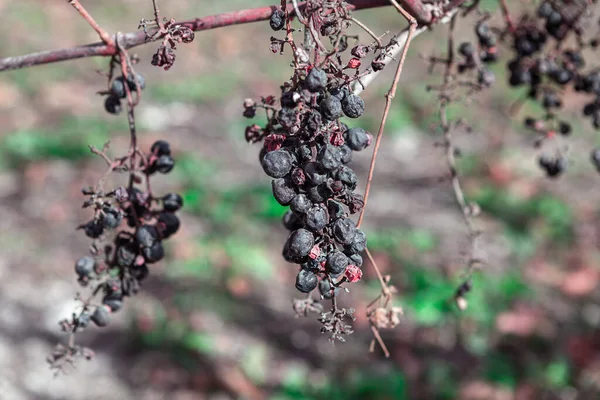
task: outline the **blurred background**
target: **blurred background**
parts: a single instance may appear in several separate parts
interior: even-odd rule
[[[438,179],[448,173],[442,149],[434,145],[438,139],[436,94],[425,91],[426,84],[440,82],[440,74],[427,75],[426,56],[445,52],[445,25],[416,38],[392,109],[379,159],[364,226],[376,261],[400,291],[395,303],[406,311],[399,328],[381,333],[392,355],[386,360],[379,348],[369,354],[371,334],[363,309],[380,289],[372,270],[365,264],[365,278],[339,300],[357,310],[356,331],[346,343],[330,344],[315,317],[297,319],[292,310],[296,269],[282,260],[281,251],[286,233],[280,222],[285,210],[272,199],[269,179],[258,164],[259,146],[244,142],[243,99],[279,93],[279,85],[290,76],[289,58],[269,52],[270,30],[266,22],[198,33],[193,43],[179,46],[175,67],[166,72],[149,64],[157,43],[135,48],[147,86],[136,112],[142,149],[157,139],[169,140],[177,163],[173,173],[154,179],[155,192],[175,191],[183,194],[182,229],[167,244],[167,259],[153,267],[141,293],[127,302],[108,328],[90,328],[77,339],[97,352],[94,361],[81,360],[68,375],[55,378],[44,360],[56,343],[65,340],[56,322],[72,314],[77,287],[73,261],[87,253],[89,242],[75,227],[91,217],[81,206],[81,188],[95,183],[104,171],[104,162],[89,152],[88,143],[100,147],[110,139],[112,156],[124,154],[129,142],[125,116],[106,115],[98,91],[106,89],[106,81],[97,71],[106,70],[107,58],[85,59],[0,73],[0,399],[176,399],[468,399],[473,400],[600,399],[599,210],[599,176],[589,161],[590,149],[600,142],[587,121],[580,121],[582,98],[567,93],[561,117],[573,123],[568,172],[557,180],[549,180],[537,165],[533,134],[521,127],[523,118],[541,111],[528,102],[512,117],[507,110],[525,94],[506,86],[507,47],[502,60],[493,67],[498,82],[492,91],[450,109],[453,118],[464,117],[473,127],[472,133],[456,132],[456,143],[461,150],[459,168],[467,197],[481,205],[482,248],[489,263],[475,276],[466,311],[459,312],[451,299],[465,269],[466,231],[449,183]],[[97,41],[97,36],[65,1],[0,0],[0,58]],[[140,19],[153,17],[150,0],[83,2],[102,27],[111,32],[135,30]],[[276,2],[180,0],[160,4],[163,16],[186,19]],[[348,123],[376,131],[393,67],[365,92],[366,116]],[[358,18],[379,33],[400,31],[405,24],[400,16],[386,8],[357,13]],[[353,164],[364,186],[370,153],[355,154]],[[474,40],[473,24],[467,20],[458,27],[458,40]],[[496,12],[496,2],[489,0],[482,7]]]

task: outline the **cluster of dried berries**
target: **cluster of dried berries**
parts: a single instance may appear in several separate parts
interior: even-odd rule
[[[110,87],[110,91],[106,92],[107,96],[104,103],[105,110],[111,114],[118,115],[122,110],[121,98],[122,99],[126,98],[127,94],[126,84],[130,92],[137,91],[136,83],[140,90],[145,89],[145,78],[140,74],[136,74],[136,79],[134,80],[131,74],[126,81],[122,75],[112,80]]]
[[[509,74],[509,84],[514,87],[526,86],[528,90],[528,98],[540,103],[545,111],[543,116],[535,118],[529,116],[524,120],[527,128],[541,135],[535,141],[536,146],[540,147],[545,139],[555,139],[558,134],[565,136],[571,135],[571,125],[558,119],[556,113],[563,105],[563,95],[571,89],[577,92],[592,94],[595,98],[584,107],[583,114],[590,117],[594,128],[600,129],[600,74],[596,69],[585,71],[586,64],[583,51],[587,47],[593,46],[593,42],[587,43],[583,38],[580,23],[585,15],[585,5],[574,2],[556,2],[544,1],[539,6],[535,15],[526,15],[509,32],[515,57],[508,63]],[[564,150],[557,145],[555,151],[542,153],[539,157],[539,164],[549,177],[559,177],[566,169],[568,164]],[[567,42],[571,37],[577,44],[577,48],[569,47]]]
[[[286,261],[300,265],[295,286],[300,292],[309,293],[318,288],[322,298],[331,299],[338,295],[341,284],[361,280],[362,253],[365,249],[367,241],[365,233],[357,227],[349,215],[360,212],[364,206],[363,196],[355,192],[359,180],[350,165],[354,151],[363,151],[372,141],[372,135],[360,127],[350,128],[339,119],[343,117],[358,118],[364,113],[365,106],[362,98],[351,92],[350,83],[357,78],[361,58],[371,51],[370,47],[359,45],[351,49],[351,62],[342,64],[339,54],[348,48],[346,40],[340,40],[342,23],[324,22],[320,25],[321,34],[330,38],[332,43],[346,43],[330,60],[338,60],[319,63],[307,59],[299,60],[302,66],[296,69],[293,77],[282,85],[280,98],[269,96],[258,102],[249,99],[244,102],[244,117],[253,118],[258,109],[264,109],[268,120],[265,126],[251,125],[246,128],[246,139],[251,143],[264,141],[260,154],[260,162],[265,173],[272,178],[273,197],[282,205],[290,207],[282,222],[291,232],[283,248],[283,256]],[[324,330],[339,338],[339,333],[351,333],[349,325],[342,332],[329,321],[351,315],[351,311],[335,309],[333,318],[323,313]],[[282,30],[286,24],[286,13],[276,9],[270,20],[271,29]],[[357,72],[352,76],[346,75],[344,69]],[[338,69],[335,65],[347,65]]]
[[[286,260],[301,265],[296,281],[296,289],[307,294],[318,287],[324,299],[335,296],[334,289],[342,282],[357,282],[361,277],[362,258],[360,254],[366,247],[366,236],[348,216],[362,210],[363,197],[355,192],[358,180],[356,174],[348,165],[352,158],[353,151],[361,151],[369,145],[372,139],[371,135],[360,127],[349,128],[338,120],[343,115],[357,119],[364,111],[364,103],[360,97],[351,93],[325,70],[314,66],[297,83],[284,85],[278,108],[273,97],[264,99],[261,105],[249,100],[245,102],[245,115],[253,116],[257,107],[267,107],[272,111],[267,125],[262,129],[254,125],[248,128],[251,133],[249,139],[264,138],[264,144],[259,156],[264,172],[273,179],[272,184],[273,195],[281,205],[291,207],[284,217],[284,225],[292,231],[284,247],[283,255]]]
[[[149,274],[148,265],[158,262],[164,257],[163,241],[177,232],[180,226],[179,218],[175,214],[183,205],[182,197],[175,193],[168,193],[161,197],[155,197],[149,190],[145,191],[134,185],[142,181],[133,178],[128,188],[121,187],[107,193],[97,188],[85,188],[83,194],[90,197],[83,204],[83,208],[93,208],[94,214],[92,219],[78,227],[94,241],[90,247],[90,255],[79,258],[75,264],[75,272],[82,287],[92,286],[92,296],[87,299],[77,296],[82,304],[81,311],[73,314],[71,318],[59,322],[63,331],[74,334],[86,328],[91,322],[100,327],[108,326],[111,314],[120,310],[126,297],[134,295],[138,292],[141,283]],[[159,140],[152,145],[150,153],[141,160],[139,170],[148,179],[156,173],[165,174],[170,172],[174,166],[169,144],[165,141]],[[72,346],[59,346],[63,351],[55,351],[50,361],[57,364],[63,359],[88,350]],[[102,296],[100,301],[94,300],[97,295]]]
[[[462,56],[464,60],[458,64],[458,72],[461,74],[471,70],[477,71],[477,84],[484,88],[491,87],[495,82],[495,77],[494,73],[485,67],[485,64],[493,62],[497,60],[498,52],[496,45],[496,38],[492,33],[486,21],[481,21],[476,26],[475,30],[478,40],[477,48],[470,42],[462,42],[458,48],[458,53]]]

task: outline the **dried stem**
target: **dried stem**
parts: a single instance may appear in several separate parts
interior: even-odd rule
[[[364,206],[361,212],[357,223],[357,227],[361,226],[367,204],[378,152],[391,105],[391,104],[396,92],[398,83],[412,38],[417,26],[417,21],[409,14],[394,0],[390,0],[391,2],[409,23],[409,29],[406,41],[402,51],[400,60],[397,67],[393,82],[386,96],[386,102],[384,110],[377,135],[368,175],[364,198]]]
[[[115,44],[109,45],[102,39],[104,43],[97,43],[56,50],[46,51],[19,56],[0,59],[0,71],[10,70],[86,57],[103,56],[113,56],[118,54]],[[176,25],[186,26],[194,31],[200,31],[235,25],[268,20],[276,7],[270,6],[247,9],[233,12],[223,13],[205,17],[199,17],[184,21],[176,22]],[[425,6],[420,0],[401,0],[403,7],[423,26],[437,22],[432,15],[432,9],[436,8],[429,5]],[[122,35],[122,43],[124,50],[162,39],[162,35],[152,36],[149,40],[147,32],[139,31]],[[389,0],[348,0],[354,10],[357,10],[389,6]],[[289,4],[286,11],[295,16],[293,5]],[[451,6],[459,7],[465,0],[457,0]],[[298,4],[300,11],[304,8],[306,4]],[[156,27],[154,33],[161,28]]]
[[[78,0],[67,0],[79,13],[98,34],[100,38],[106,45],[106,46],[114,48],[115,47],[115,43],[112,37],[104,30],[99,26],[93,18],[81,4]]]

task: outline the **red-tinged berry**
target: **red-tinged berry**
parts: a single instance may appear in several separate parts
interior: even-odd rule
[[[353,59],[350,59],[347,65],[347,68],[354,69],[356,69],[360,67],[361,63],[360,59],[356,58],[351,58]]]
[[[354,265],[348,265],[345,271],[344,275],[348,281],[348,282],[353,283],[357,282],[361,280],[363,274],[361,269],[358,266]]]

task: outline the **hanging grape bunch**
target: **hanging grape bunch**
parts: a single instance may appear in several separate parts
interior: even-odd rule
[[[554,2],[544,1],[539,6],[534,15],[526,15],[515,25],[509,23],[507,40],[511,42],[514,58],[508,62],[509,78],[509,85],[515,87],[527,87],[527,98],[539,103],[544,110],[544,115],[536,117],[526,116],[525,127],[538,135],[534,145],[540,147],[547,142],[554,145],[554,150],[542,152],[537,161],[548,177],[555,178],[561,175],[567,168],[566,147],[560,145],[556,137],[572,135],[571,124],[558,118],[557,113],[563,106],[565,93],[573,91],[593,96],[593,99],[583,107],[583,115],[590,118],[592,124],[596,129],[600,129],[600,76],[596,68],[587,70],[584,55],[584,50],[597,46],[597,39],[586,40],[583,36],[584,30],[580,27],[586,16],[586,5],[578,2]]]
[[[84,208],[93,208],[94,212],[93,218],[79,227],[93,242],[90,248],[91,255],[79,258],[75,263],[75,271],[80,285],[84,287],[92,286],[92,293],[89,298],[77,297],[81,302],[80,311],[73,314],[71,319],[66,319],[60,322],[62,330],[74,335],[87,327],[91,322],[100,327],[106,326],[110,323],[111,315],[121,309],[126,298],[134,295],[139,291],[141,282],[149,276],[148,265],[156,263],[164,257],[163,241],[177,232],[180,226],[179,218],[175,214],[183,205],[182,197],[175,193],[168,193],[161,197],[156,197],[151,193],[148,181],[155,173],[166,174],[173,170],[174,164],[169,144],[165,141],[159,140],[152,145],[150,152],[141,159],[135,173],[131,174],[128,188],[121,187],[106,193],[101,189],[103,178],[96,187],[85,188],[82,193],[89,197],[84,203]],[[48,361],[59,369],[61,362],[78,354],[82,354],[89,358],[92,354],[91,350],[74,345],[69,347],[58,345]],[[110,165],[109,172],[120,169],[131,158],[125,157]],[[137,173],[145,175],[146,182],[145,189],[140,184]]]
[[[350,215],[360,212],[364,206],[363,196],[355,192],[358,182],[357,175],[350,166],[353,152],[364,150],[372,142],[372,135],[360,127],[350,128],[339,120],[343,117],[358,118],[365,112],[363,99],[350,91],[350,84],[357,76],[349,76],[332,66],[332,62],[317,64],[303,57],[298,48],[295,61],[302,68],[297,68],[291,80],[283,83],[280,97],[268,96],[258,103],[247,99],[244,104],[244,116],[252,118],[260,107],[267,112],[268,121],[264,127],[253,125],[246,128],[246,139],[250,142],[264,142],[259,157],[263,170],[272,180],[273,197],[282,205],[290,208],[283,218],[283,224],[291,232],[283,247],[283,259],[299,266],[295,286],[301,293],[309,293],[318,288],[322,298],[331,299],[339,294],[339,287],[346,282],[356,282],[362,278],[362,253],[366,249],[366,234],[356,226]],[[321,33],[333,41],[346,43],[346,37],[340,34],[340,26],[323,23]],[[370,49],[366,46],[358,45],[351,50],[353,57],[347,67],[352,71],[360,65],[360,60]],[[271,17],[270,25],[273,30],[282,30],[286,24],[285,13],[278,9]],[[273,37],[272,44],[278,42]]]

